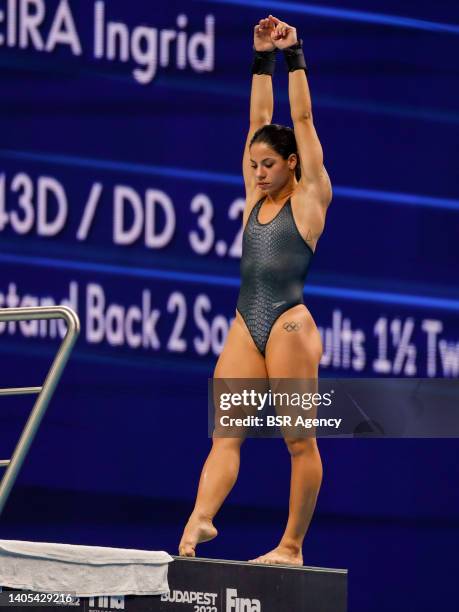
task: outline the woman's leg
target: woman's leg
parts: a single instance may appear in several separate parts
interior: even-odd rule
[[[240,434],[236,437],[218,437],[214,433],[211,450],[203,467],[200,479],[195,506],[184,530],[179,547],[179,553],[183,556],[195,556],[195,548],[198,543],[212,539],[217,535],[217,531],[211,522],[234,485],[238,475],[240,460],[240,448],[244,439]],[[267,374],[263,357],[256,347],[239,313],[231,325],[223,350],[218,359],[214,373],[214,379],[237,379],[254,378],[267,379]],[[228,380],[225,384],[230,388],[240,382]]]
[[[302,565],[302,544],[313,514],[322,479],[322,464],[315,437],[294,437],[287,434],[285,440],[291,456],[291,478],[288,522],[284,533],[278,546],[272,551],[252,561],[259,563],[274,563]],[[319,364],[322,352],[322,345],[320,335],[310,314],[304,306],[300,305],[285,312],[275,323],[270,335],[266,352],[266,366],[270,379],[308,379],[303,382],[310,390],[317,380]]]

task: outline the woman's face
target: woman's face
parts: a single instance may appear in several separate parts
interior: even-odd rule
[[[292,154],[287,161],[275,151],[267,144],[262,142],[255,142],[250,149],[250,160],[252,168],[256,178],[256,183],[259,188],[268,193],[282,188],[288,181],[295,166],[295,160],[296,156]]]

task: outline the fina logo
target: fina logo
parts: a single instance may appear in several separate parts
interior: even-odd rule
[[[124,596],[101,596],[97,597],[89,597],[89,608],[95,608],[111,610],[125,610],[125,600]]]
[[[226,612],[261,612],[261,604],[259,599],[238,598],[237,590],[232,588],[226,588]]]

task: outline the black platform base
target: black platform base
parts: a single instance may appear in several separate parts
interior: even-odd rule
[[[114,610],[125,610],[129,612],[275,612],[345,612],[347,608],[347,570],[273,565],[259,565],[243,562],[197,558],[196,559],[176,557],[169,566],[168,579],[170,590],[169,595],[80,598],[78,606],[46,608],[55,610],[62,609],[78,612],[110,612]],[[10,609],[25,610],[30,608],[11,606]]]
[[[169,567],[169,577],[170,595],[161,597],[158,607],[153,609],[162,611],[177,610],[204,612],[345,612],[347,608],[347,570],[342,570],[308,567],[297,567],[274,565],[257,565],[245,562],[205,559],[200,558],[190,559],[178,557]]]

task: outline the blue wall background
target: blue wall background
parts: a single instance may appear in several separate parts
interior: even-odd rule
[[[0,102],[0,306],[67,301],[80,313],[82,334],[21,475],[2,522],[5,536],[175,550],[182,525],[192,505],[201,467],[209,447],[206,418],[207,384],[236,306],[243,190],[240,166],[248,122],[252,28],[259,19],[270,12],[296,26],[304,41],[316,124],[334,187],[334,198],[305,291],[305,300],[323,334],[326,349],[321,376],[459,376],[458,270],[459,204],[457,185],[459,11],[455,3],[367,2],[270,3],[215,0],[184,2],[99,2],[106,22],[122,22],[131,37],[138,26],[179,31],[186,39],[185,68],[178,68],[176,45],[148,83],[139,83],[132,71],[140,68],[131,51],[127,60],[94,57],[95,2],[69,2],[67,14],[56,0],[48,0],[39,30],[42,40],[12,41],[10,4],[0,0],[0,46],[1,89]],[[428,610],[455,601],[451,567],[458,538],[457,440],[319,440],[324,464],[324,484],[304,551],[306,564],[350,567],[350,608],[354,610]],[[280,440],[250,440],[244,447],[241,477],[218,521],[223,536],[200,550],[201,555],[245,559],[275,545],[286,516],[289,476],[289,458]],[[40,385],[60,341],[56,327],[26,328],[11,325],[0,328],[0,386]],[[158,310],[156,333],[129,340],[119,327],[97,338],[100,321],[93,312],[103,297],[106,308]],[[9,456],[31,404],[25,399],[2,400],[0,454]],[[327,342],[344,318],[364,339],[365,358],[362,366],[344,362],[341,348],[333,350]],[[157,197],[173,217],[172,230],[162,247],[145,245],[146,210]],[[274,81],[275,122],[290,124],[286,72],[280,56]],[[389,330],[395,321],[411,327],[416,361],[395,366],[398,347]],[[114,222],[124,221],[125,230],[135,224],[134,207],[139,224],[138,236],[126,245],[115,241]],[[86,236],[78,238],[90,193],[99,194],[95,213]],[[44,235],[39,210],[51,223],[59,211],[57,197],[66,213],[52,235]],[[153,218],[158,235],[168,228],[163,208],[158,204]],[[190,60],[190,39],[206,31],[196,59]],[[122,219],[116,202],[122,190],[130,194]],[[207,230],[198,222],[206,209],[213,218]],[[374,361],[385,356],[389,368],[382,372]],[[428,352],[428,327],[438,329]],[[380,353],[383,339],[388,341],[387,356]],[[53,21],[62,38],[52,39]],[[175,328],[180,340],[170,341]]]

